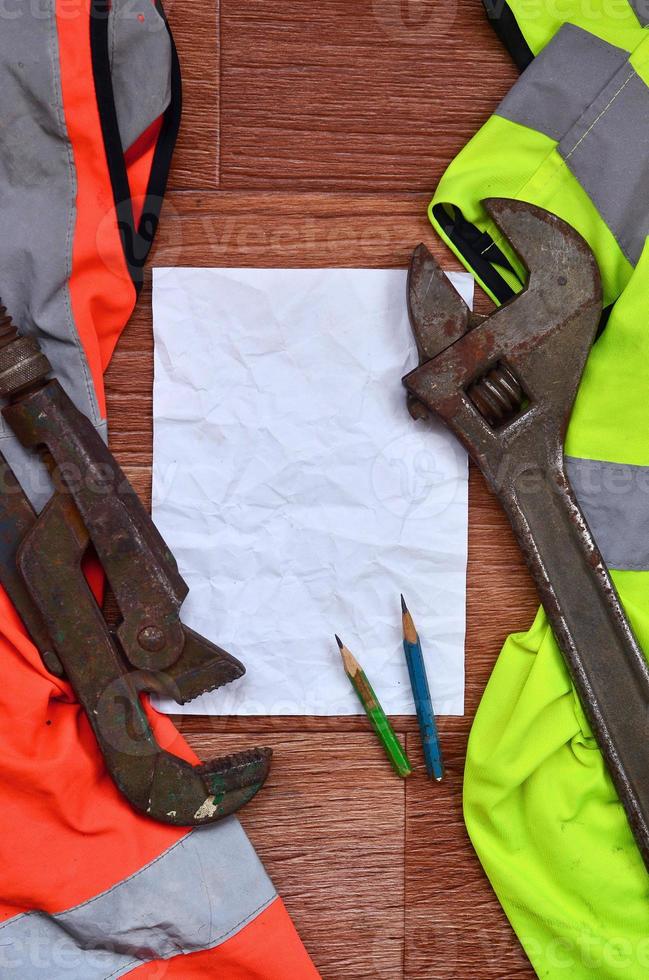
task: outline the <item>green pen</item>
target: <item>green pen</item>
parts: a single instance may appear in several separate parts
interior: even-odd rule
[[[336,641],[339,647],[345,671],[350,680],[375,732],[382,744],[395,771],[400,777],[405,778],[411,774],[413,770],[404,750],[381,705],[366,675],[350,651],[336,634]]]

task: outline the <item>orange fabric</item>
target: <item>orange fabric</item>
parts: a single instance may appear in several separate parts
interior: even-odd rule
[[[1,919],[29,907],[58,912],[91,897],[142,867],[187,832],[163,826],[135,813],[119,794],[106,771],[84,712],[74,701],[70,687],[47,673],[6,595],[0,590],[0,657],[3,677],[0,693],[0,734],[2,777],[0,788],[0,840],[5,853],[0,914]],[[82,0],[63,0],[56,10],[67,130],[72,143],[78,185],[71,288],[74,315],[99,393],[103,391],[102,367],[112,343],[129,318],[135,295],[126,267],[115,219],[112,193],[93,88],[87,4]],[[152,724],[161,744],[190,761],[198,761],[169,720],[148,709]],[[113,268],[104,261],[110,252]]]
[[[0,921],[29,909],[38,908],[54,913],[85,901],[141,868],[187,832],[161,825],[137,814],[119,794],[106,771],[84,711],[73,700],[71,688],[48,673],[4,592],[0,589],[0,662],[3,668],[0,689],[0,853],[1,878]],[[150,717],[161,744],[190,761],[197,761],[169,720],[150,709]]]
[[[56,10],[63,103],[68,134],[71,142],[77,177],[76,219],[70,281],[71,305],[77,328],[89,362],[101,410],[105,416],[103,375],[120,334],[131,314],[137,296],[127,269],[115,214],[113,193],[105,155],[93,79],[87,0],[57,0]]]
[[[3,863],[3,883],[0,916],[4,918],[30,906],[56,912],[90,898],[135,871],[179,839],[184,832],[159,825],[135,813],[119,794],[105,771],[90,726],[67,685],[48,675],[4,592],[0,596],[0,652],[3,680],[0,696],[0,742],[2,749],[0,839],[12,852]],[[127,322],[135,294],[125,267],[114,216],[113,199],[104,156],[97,148],[103,145],[92,84],[88,14],[85,2],[74,0],[74,17],[68,0],[57,14],[67,129],[72,142],[78,182],[77,207],[71,284],[73,311],[98,391],[103,392],[101,346]],[[113,215],[112,249],[116,264],[113,272],[97,256],[97,226],[106,230]],[[152,712],[155,727],[166,744],[176,743],[173,750],[193,758],[171,723]],[[58,857],[56,862],[47,861],[44,874],[45,855]]]
[[[119,793],[108,775],[85,713],[75,701],[70,686],[47,672],[6,594],[0,589],[0,865],[1,869],[0,922],[33,908],[55,914],[92,898],[143,868],[188,832],[160,824],[136,813]],[[70,289],[73,314],[91,369],[103,412],[103,371],[134,305],[135,292],[124,261],[92,80],[88,6],[84,0],[57,0],[56,14],[66,122],[78,181]],[[318,977],[282,904],[279,900],[216,951],[197,954],[140,968],[149,976],[220,977],[236,980],[303,978],[307,980]],[[156,123],[126,161],[133,194],[144,196],[159,127]],[[169,720],[146,706],[159,745],[191,762],[199,761]],[[102,577],[96,565],[87,572],[96,595],[102,591]]]
[[[281,899],[277,899],[262,913],[236,935],[214,949],[177,957],[167,961],[157,960],[131,971],[128,975],[136,980],[169,980],[176,977],[186,980],[203,980],[207,977],[214,977],[220,980],[317,980],[320,976],[298,937],[292,922]]]
[[[32,907],[54,913],[87,900],[141,868],[182,837],[187,831],[163,826],[137,814],[120,795],[105,770],[94,736],[82,709],[74,702],[71,688],[48,673],[4,592],[0,589],[0,660],[3,669],[0,690],[0,846],[2,873],[0,921]],[[115,217],[113,196],[103,145],[92,74],[88,7],[84,0],[59,0],[56,13],[66,122],[77,175],[77,195],[70,288],[73,313],[103,407],[103,370],[115,343],[132,310],[136,295],[126,266]],[[146,708],[161,746],[190,761],[198,761],[169,720]],[[96,593],[102,588],[96,568],[90,576]]]

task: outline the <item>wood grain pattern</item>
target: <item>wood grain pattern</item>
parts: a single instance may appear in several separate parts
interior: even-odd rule
[[[419,980],[454,980],[459,977],[494,977],[521,980],[535,975],[506,919],[471,847],[462,817],[462,777],[466,745],[466,732],[444,735],[446,779],[439,785],[430,782],[425,773],[419,738],[415,733],[407,735],[407,752],[417,768],[407,785],[405,863],[406,923],[404,975]]]
[[[211,0],[206,5],[194,0],[172,0],[165,4],[165,10],[172,27],[182,71],[183,103],[182,120],[169,187],[196,190],[215,189],[219,186],[220,110],[220,31],[219,0]]]
[[[426,217],[426,204],[446,164],[485,119],[515,78],[515,71],[489,28],[477,0],[247,0],[214,0],[205,7],[194,0],[175,0],[167,10],[180,49],[185,81],[185,116],[168,198],[150,266],[335,266],[406,267],[413,246],[423,239],[451,269],[458,264],[435,240]],[[276,765],[268,788],[243,812],[243,819],[325,980],[431,980],[528,978],[534,976],[471,848],[460,813],[462,772],[470,724],[506,633],[527,626],[535,613],[536,596],[506,521],[479,474],[471,468],[470,483],[466,717],[439,719],[449,775],[440,787],[425,780],[415,718],[394,719],[418,768],[406,785],[393,776],[364,718],[178,718],[178,726],[203,757],[257,742],[273,745]],[[106,376],[112,446],[139,492],[149,501],[152,445],[152,396],[151,271],[137,307]]]
[[[401,977],[404,952],[404,857],[405,835],[404,782],[392,775],[382,751],[371,731],[346,736],[343,752],[339,734],[311,737],[307,734],[276,734],[265,740],[274,749],[275,761],[268,787],[241,813],[241,820],[280,891],[309,950],[323,976],[368,980]],[[203,756],[234,750],[245,744],[244,735],[195,736],[188,738],[196,750]],[[343,771],[338,765],[344,759]]]
[[[452,0],[355,0],[321,0],[316,4],[295,0],[270,3],[266,0],[222,0],[222,187],[264,187],[296,189],[430,190],[450,160],[493,109],[515,77],[476,2]]]

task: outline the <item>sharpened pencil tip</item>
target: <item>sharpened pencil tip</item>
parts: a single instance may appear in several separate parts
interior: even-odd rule
[[[339,636],[335,633],[335,638],[337,643],[340,650],[342,650],[344,645],[342,641]]]
[[[416,628],[413,621],[412,616],[406,605],[405,600],[401,595],[402,611],[402,617],[404,638],[408,643],[413,644],[418,643],[418,636]]]

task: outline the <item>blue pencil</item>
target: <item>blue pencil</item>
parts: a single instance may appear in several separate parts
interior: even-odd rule
[[[402,594],[401,599],[404,641],[403,642],[417,714],[428,776],[438,782],[442,780],[444,775],[444,768],[439,737],[429,687],[420,640]]]

